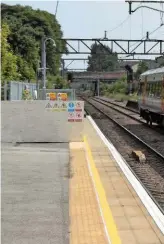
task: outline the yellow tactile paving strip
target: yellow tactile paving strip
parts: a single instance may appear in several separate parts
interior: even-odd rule
[[[102,183],[105,191],[106,197],[114,219],[122,244],[164,244],[164,237],[156,225],[137,195],[132,187],[126,178],[111,154],[108,149],[102,141],[95,130],[92,126],[90,122],[86,119],[85,121],[84,132],[87,136],[88,142],[92,153],[93,159],[99,174]]]
[[[69,212],[70,218],[70,244],[107,244],[108,242],[105,234],[103,222],[100,213],[93,185],[89,172],[86,159],[85,151],[83,145],[79,147],[75,144],[70,144],[70,187],[70,191],[69,189],[70,195],[69,204],[70,208]]]
[[[99,203],[100,209],[101,207],[102,217],[104,221],[104,224],[106,228],[108,239],[109,239],[111,243],[117,244],[121,244],[121,242],[114,219],[106,197],[105,191],[102,183],[97,169],[95,164],[89,144],[86,136],[84,136],[84,140],[86,152],[88,158],[88,162],[90,170],[92,173],[92,177],[93,181],[96,191]]]

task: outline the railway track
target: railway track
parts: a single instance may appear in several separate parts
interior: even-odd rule
[[[107,112],[110,117],[117,121],[121,125],[130,132],[140,138],[143,143],[155,151],[158,155],[163,157],[164,155],[164,139],[163,130],[158,128],[160,130],[156,130],[156,128],[151,128],[147,126],[143,120],[141,120],[134,116],[135,114],[133,111],[133,115],[128,113],[125,108],[117,108],[112,105],[112,106],[107,103],[109,102],[104,102],[98,99],[93,98],[89,101],[93,101],[102,111]]]
[[[129,129],[129,121],[127,124],[127,116],[125,120],[124,114],[118,114],[118,111],[113,110],[100,103],[94,99],[89,99],[83,98],[85,101],[85,109],[88,114],[91,115],[101,130],[117,149],[126,161],[128,165],[133,172],[151,197],[158,206],[164,215],[164,152],[162,149],[161,152],[157,151],[157,147],[154,148],[155,144],[150,143],[144,141],[143,131],[139,136],[138,131],[140,131],[141,133],[141,129],[133,130],[133,131]],[[140,163],[133,158],[132,153],[133,150],[141,150],[145,154],[146,158],[146,163]],[[136,126],[138,122],[133,120],[133,123],[131,120],[131,125]],[[149,129],[149,133],[153,133],[153,130]],[[161,138],[164,144],[164,137],[161,137]],[[152,137],[155,136],[154,141],[157,135],[152,135]],[[140,126],[144,126],[140,122]],[[128,116],[128,122],[130,119]],[[142,134],[142,138],[140,137]],[[151,141],[153,141],[153,137]]]
[[[100,97],[98,98],[91,98],[95,100],[96,100],[105,105],[113,109],[114,110],[119,112],[123,114],[128,116],[128,117],[133,119],[141,123],[145,126],[150,128],[150,129],[154,130],[160,134],[164,135],[164,129],[163,129],[158,125],[154,123],[151,127],[148,125],[144,119],[140,117],[139,111],[131,108],[126,107],[125,105],[121,105],[117,103],[112,102],[107,98]]]
[[[153,129],[154,130],[155,130],[161,134],[161,132],[164,136],[164,132],[158,125],[154,124],[151,127],[147,124],[143,118],[141,118],[139,112],[137,110],[126,107],[117,103],[112,102],[106,98],[91,98],[98,102],[105,105],[110,108],[123,114],[129,117],[130,118],[135,120],[141,123],[145,126],[149,126],[149,128]]]
[[[136,110],[131,108],[125,107],[125,104],[124,106],[120,104],[117,102],[118,103],[110,101],[108,98],[102,97],[95,97],[95,99],[100,99],[98,100],[103,101],[113,105],[127,111],[129,111],[137,115],[139,115],[139,112]]]

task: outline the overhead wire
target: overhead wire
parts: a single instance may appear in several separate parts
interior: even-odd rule
[[[117,25],[113,28],[107,31],[110,32],[111,32],[119,28],[120,27],[130,19],[131,22],[131,15],[128,15],[121,23]],[[137,6],[139,7],[141,4],[141,3]]]
[[[149,32],[149,36],[154,33],[164,25],[161,25],[159,26],[155,29],[153,31]],[[129,46],[131,47],[135,45],[135,44],[139,42],[136,42],[131,45]],[[144,36],[140,39],[143,40],[147,37],[145,36]]]
[[[164,26],[164,25],[161,25],[159,26],[155,29],[149,33],[149,36],[154,33],[158,30],[163,26]],[[139,42],[137,42],[133,43],[133,44],[128,47],[130,48],[134,46],[134,45],[138,43]],[[132,56],[134,54],[132,53],[131,55],[129,53],[126,57]],[[141,40],[141,41],[145,39],[146,37],[145,35]],[[138,47],[136,46],[132,51],[136,50],[134,49]],[[126,51],[127,51],[127,50],[126,49]]]
[[[149,36],[156,32],[158,30],[163,26],[164,26],[164,23],[161,23],[160,26],[159,26],[150,32],[149,31]],[[147,36],[143,36],[143,18],[142,20],[142,34],[143,38],[142,36],[141,41],[145,39]],[[139,42],[134,42],[133,44],[129,46],[131,48],[132,47],[137,43]],[[143,4],[141,2],[139,7]],[[143,17],[143,15],[141,16]],[[142,8],[142,10],[143,10],[143,9]],[[161,18],[162,18],[162,17],[161,16]],[[137,49],[137,46],[136,47]],[[129,55],[128,54],[128,56],[129,56]],[[131,55],[130,54],[130,56],[131,56]]]
[[[128,15],[126,19],[125,19],[119,24],[110,30],[107,31],[110,32],[111,32],[117,29],[123,25],[130,17],[130,15]]]

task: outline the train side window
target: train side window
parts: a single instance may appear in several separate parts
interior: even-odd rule
[[[153,83],[152,86],[152,96],[154,97],[156,93],[156,83]]]
[[[153,83],[153,98],[155,96],[156,90],[156,83]]]
[[[156,85],[156,92],[155,96],[158,98],[160,95],[160,82],[157,82]]]
[[[159,96],[161,99],[162,95],[162,81],[160,81],[159,84]]]
[[[139,83],[138,95],[141,95],[142,93],[142,83]]]
[[[144,90],[144,83],[140,83],[139,88],[139,95],[143,94]]]
[[[149,94],[150,84],[148,82],[146,88],[146,93]]]
[[[149,91],[148,96],[151,96],[152,94],[152,83],[149,83]]]

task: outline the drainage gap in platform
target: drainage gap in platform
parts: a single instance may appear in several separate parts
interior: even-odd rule
[[[55,148],[60,149],[68,149],[69,147],[69,143],[65,142],[17,142],[13,145],[16,147],[34,147],[32,148],[37,147],[50,148],[57,149]]]

